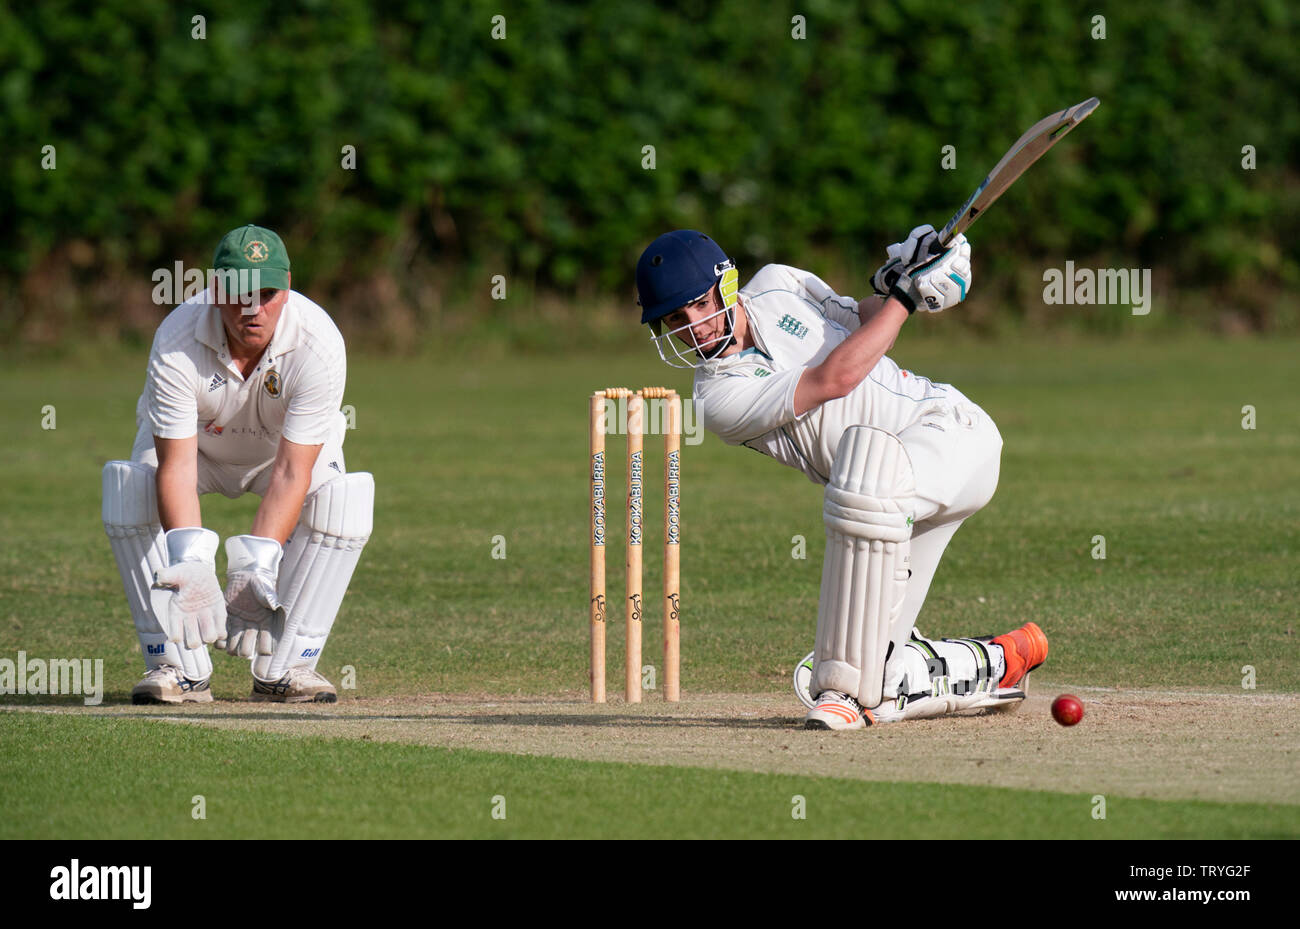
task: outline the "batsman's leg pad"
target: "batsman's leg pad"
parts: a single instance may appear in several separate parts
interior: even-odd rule
[[[905,447],[894,434],[874,427],[856,425],[847,429],[840,440],[825,495],[824,518],[827,539],[820,594],[812,694],[833,690],[853,696],[866,708],[881,703],[887,661],[891,659],[890,642],[901,613],[909,572],[909,547],[915,491],[913,470]]]
[[[930,640],[914,630],[901,654],[904,671],[900,688],[902,694],[912,698],[950,693],[985,692],[996,689],[1005,669],[1002,650],[980,639],[966,638]]]
[[[373,526],[374,484],[372,474],[361,472],[344,475],[320,486],[305,502],[299,524],[285,545],[276,588],[281,605],[272,624],[274,653],[253,658],[253,677],[266,682],[278,681],[290,667],[315,668]]]
[[[207,680],[213,671],[207,647],[187,648],[181,643],[169,642],[152,609],[150,593],[155,571],[167,566],[167,554],[157,508],[155,469],[147,464],[129,461],[110,461],[104,466],[102,474],[102,519],[118,568],[148,671],[165,665],[177,668],[190,680]]]
[[[1004,661],[999,648],[979,639],[955,639],[929,640],[914,631],[901,653],[904,672],[899,695],[874,713],[881,721],[927,718],[949,715],[965,715],[995,709],[1014,709],[1025,697],[1024,691],[1016,688],[999,688],[998,683],[1004,671]]]

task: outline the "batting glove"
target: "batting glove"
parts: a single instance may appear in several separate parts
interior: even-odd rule
[[[873,291],[882,296],[886,296],[902,274],[930,260],[932,250],[938,250],[938,236],[932,225],[924,224],[914,228],[906,239],[901,242],[892,244],[887,247],[887,253],[889,260],[876,271],[872,278]]]
[[[229,615],[228,633],[226,649],[229,654],[249,658],[259,655],[272,655],[274,651],[272,624],[280,607],[277,592],[278,569],[283,555],[283,549],[277,540],[250,535],[227,538],[228,575],[225,602]]]
[[[214,531],[199,528],[181,528],[168,531],[164,537],[169,565],[155,572],[150,594],[153,610],[169,641],[183,643],[186,648],[196,648],[216,641],[226,634],[226,606],[215,571],[215,552],[220,539]]]
[[[960,303],[968,294],[972,280],[970,258],[971,250],[965,236],[960,234],[951,241],[948,249],[940,255],[925,262],[914,269],[904,271],[889,291],[889,296],[896,298],[905,306],[910,314],[918,309],[937,313]]]

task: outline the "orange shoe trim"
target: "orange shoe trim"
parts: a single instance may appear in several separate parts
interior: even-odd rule
[[[856,714],[839,704],[828,704],[824,705],[818,705],[815,709],[831,713],[840,717],[848,723],[853,723],[858,718]]]

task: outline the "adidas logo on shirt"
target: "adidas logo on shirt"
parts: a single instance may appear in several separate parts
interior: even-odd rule
[[[215,373],[208,388],[208,392],[211,392],[225,385],[228,380],[220,373]]]

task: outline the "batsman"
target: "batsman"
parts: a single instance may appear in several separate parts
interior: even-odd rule
[[[636,282],[642,317],[664,362],[695,370],[693,396],[704,426],[728,444],[746,446],[800,471],[825,489],[823,514],[827,540],[822,574],[814,650],[795,670],[795,692],[807,707],[805,728],[843,730],[902,720],[1012,708],[1025,698],[1025,676],[1047,658],[1047,638],[1033,621],[1003,635],[929,639],[915,628],[941,557],[960,525],[990,500],[998,482],[1002,438],[989,415],[957,389],[902,369],[886,354],[913,312],[940,312],[960,304],[971,288],[971,246],[961,234],[939,249],[935,230],[927,224],[888,248],[888,261],[873,278],[874,295],[860,301],[838,294],[814,274],[785,265],[767,264],[741,289],[736,265],[709,236],[693,230],[671,231],[652,242],[637,261]]]
[[[102,515],[144,657],[146,673],[131,694],[135,704],[211,702],[211,644],[250,661],[253,701],[336,702],[336,688],[315,670],[372,527],[374,484],[370,473],[347,473],[342,448],[347,421],[340,409],[347,374],[343,338],[324,309],[291,288],[290,262],[282,239],[272,230],[250,224],[227,233],[216,248],[208,289],[171,310],[156,332],[136,413],[137,431],[130,459],[107,462],[103,470]],[[227,576],[224,592],[216,574],[217,533],[202,526],[200,496],[214,492],[234,499],[249,492],[262,498],[248,533],[226,538]]]

